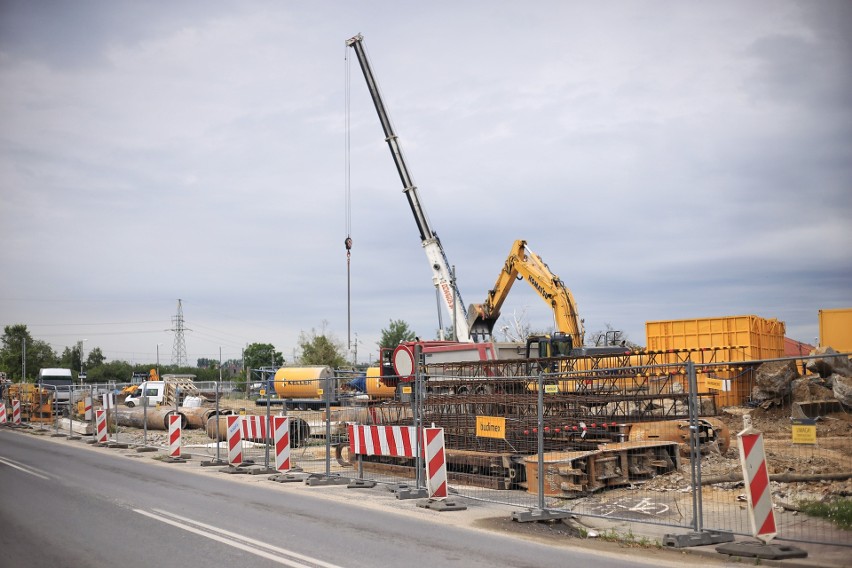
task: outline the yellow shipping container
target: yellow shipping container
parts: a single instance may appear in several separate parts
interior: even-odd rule
[[[819,342],[821,347],[831,347],[836,351],[843,353],[852,352],[852,308],[845,308],[841,309],[827,309],[819,310]]]
[[[777,319],[767,319],[752,315],[713,318],[690,319],[646,322],[646,333],[647,349],[655,351],[682,350],[719,349],[716,361],[741,361],[784,357],[784,346],[785,324]]]
[[[784,357],[785,323],[775,319],[767,319],[752,315],[646,322],[647,349],[652,350],[693,350],[714,349],[715,362],[739,362]],[[697,377],[699,392],[716,392],[716,404],[720,407],[744,404],[751,394],[750,380],[736,371],[725,371],[720,373],[700,371]]]

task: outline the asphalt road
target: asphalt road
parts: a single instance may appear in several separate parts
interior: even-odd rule
[[[187,470],[201,467],[196,463],[165,465],[137,455],[87,447],[79,441],[54,440],[3,429],[0,438],[0,565],[14,566],[86,568],[183,567],[212,563],[235,566],[348,567],[402,566],[529,567],[584,565],[599,568],[660,565],[659,559],[645,562],[640,556],[611,557],[567,546],[552,545],[457,526],[429,519],[314,496],[308,491],[290,491],[275,483],[239,483],[226,474],[202,475]]]

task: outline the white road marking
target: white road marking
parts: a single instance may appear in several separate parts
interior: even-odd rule
[[[50,480],[50,477],[37,472],[38,471],[19,462],[15,462],[7,458],[0,457],[0,463],[2,463],[16,469],[33,476],[46,480]]]
[[[181,529],[222,543],[292,568],[341,568],[340,566],[326,562],[241,535],[210,525],[165,511],[156,509],[151,512],[139,509],[133,509],[135,512]]]

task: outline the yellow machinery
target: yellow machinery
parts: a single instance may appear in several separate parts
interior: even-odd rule
[[[134,396],[139,388],[141,383],[139,384],[132,384],[122,389],[119,393],[119,397],[130,397]],[[148,379],[146,380],[153,381],[159,381],[161,380],[156,369],[152,368],[149,372]],[[136,376],[136,373],[133,374]]]
[[[570,337],[574,346],[582,346],[584,342],[584,333],[582,321],[579,317],[573,295],[558,276],[552,273],[546,263],[536,254],[529,249],[525,240],[516,240],[513,245],[494,286],[488,293],[485,302],[471,305],[468,310],[469,327],[477,332],[477,341],[489,340],[496,322],[500,315],[500,309],[515,281],[523,278],[552,308],[557,330]]]
[[[53,412],[54,392],[47,389],[41,388],[37,385],[32,383],[14,383],[8,386],[8,394],[10,399],[16,399],[20,401],[21,407],[21,417],[22,421],[32,423],[40,422],[45,423],[51,423],[53,420]]]

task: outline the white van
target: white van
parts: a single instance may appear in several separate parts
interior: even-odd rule
[[[164,399],[166,383],[162,381],[145,381],[140,384],[136,392],[133,396],[127,397],[124,402],[127,407],[143,406],[143,397],[147,397],[147,406],[152,407],[163,403]]]

